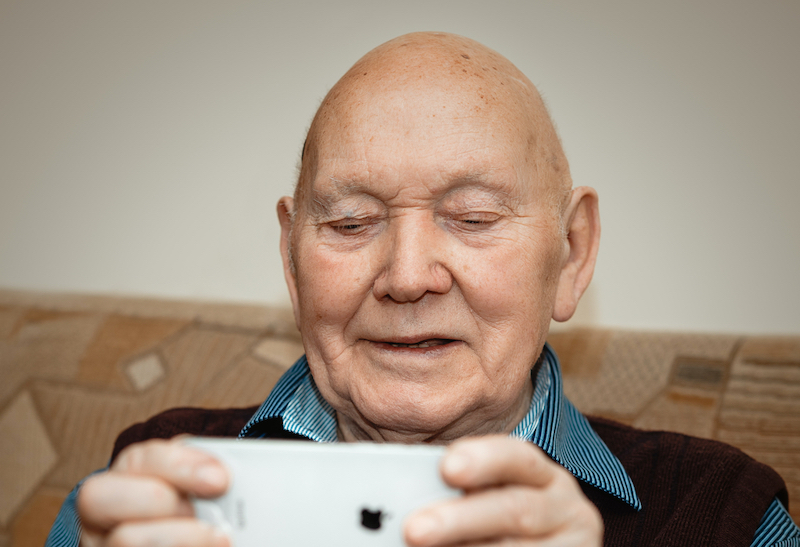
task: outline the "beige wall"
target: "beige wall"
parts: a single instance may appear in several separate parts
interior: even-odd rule
[[[634,328],[734,332],[800,332],[800,187],[797,158],[800,151],[800,32],[800,5],[795,2],[512,2],[205,2],[182,0],[140,2],[0,0],[0,287],[287,303],[277,251],[276,199],[290,191],[304,131],[325,90],[366,50],[398,34],[434,28],[469,35],[508,56],[540,87],[560,130],[577,184],[593,185],[600,192],[604,230],[596,279],[576,320],[591,324]]]

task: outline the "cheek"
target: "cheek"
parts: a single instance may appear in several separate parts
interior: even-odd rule
[[[499,247],[489,252],[481,251],[462,260],[457,281],[468,303],[476,314],[488,321],[497,322],[514,321],[517,327],[520,320],[529,321],[537,317],[544,317],[548,322],[554,302],[558,276],[558,254],[552,245],[528,241],[527,244]],[[537,325],[531,324],[527,328],[534,329]]]
[[[555,301],[557,275],[551,272],[557,268],[557,261],[542,246],[539,253],[529,247],[503,251],[481,260],[475,259],[464,265],[462,280],[459,285],[481,332],[481,343],[478,349],[484,373],[492,378],[492,385],[512,398],[527,380],[530,370],[546,338]]]
[[[298,250],[298,266],[296,274],[300,311],[304,326],[338,325],[342,327],[355,312],[371,290],[371,270],[369,257],[361,253],[333,253],[312,243],[307,245],[301,245]]]

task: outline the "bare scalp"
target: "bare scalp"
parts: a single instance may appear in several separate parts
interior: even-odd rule
[[[365,55],[334,85],[323,101],[311,125],[303,150],[299,177],[295,190],[295,207],[307,207],[308,187],[315,178],[320,143],[326,141],[323,137],[347,131],[349,121],[365,115],[366,106],[382,97],[400,94],[425,102],[427,89],[445,93],[453,107],[464,113],[497,115],[508,121],[508,131],[515,131],[515,138],[525,143],[533,180],[525,182],[544,185],[544,193],[551,202],[555,213],[560,215],[566,206],[572,185],[568,164],[559,139],[545,106],[536,88],[524,74],[505,57],[475,41],[458,35],[435,32],[421,32],[404,35],[382,44]],[[414,116],[415,104],[408,104],[406,115]]]

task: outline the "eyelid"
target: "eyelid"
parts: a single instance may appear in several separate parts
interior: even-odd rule
[[[357,236],[374,228],[381,220],[372,216],[361,215],[357,216],[347,216],[325,222],[322,224],[340,236]]]
[[[352,187],[337,179],[329,177],[338,183],[339,187],[331,191],[313,190],[310,209],[312,216],[316,217],[319,223],[324,223],[345,216],[357,216],[363,213],[368,214],[381,207],[380,200],[362,190],[356,184]]]
[[[468,234],[476,234],[487,233],[497,228],[503,217],[504,216],[495,212],[477,211],[474,211],[446,216],[444,220],[445,224],[449,226],[449,229],[459,233]]]
[[[475,210],[471,211],[455,212],[442,215],[449,221],[464,224],[484,225],[493,224],[500,220],[504,215],[496,211]]]
[[[354,217],[345,217],[325,222],[327,224],[333,227],[340,227],[349,225],[354,224],[362,225],[372,223],[371,219],[366,218],[362,217],[352,216]]]
[[[481,220],[494,220],[499,219],[502,215],[496,212],[490,211],[469,211],[469,212],[453,214],[452,217],[458,220],[468,220],[472,219]]]

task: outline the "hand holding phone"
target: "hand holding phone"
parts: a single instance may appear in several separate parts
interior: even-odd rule
[[[235,547],[254,547],[264,545],[314,545],[337,544],[352,546],[403,546],[402,522],[409,514],[434,502],[459,496],[461,491],[445,485],[440,476],[439,462],[446,448],[438,446],[361,443],[335,444],[272,440],[188,438],[183,441],[190,446],[206,451],[223,463],[230,471],[231,483],[227,492],[216,499],[193,499],[196,516],[228,533]]]

